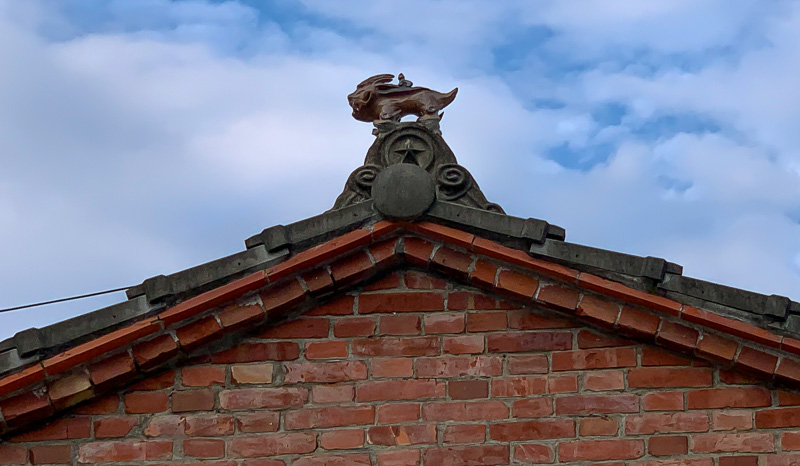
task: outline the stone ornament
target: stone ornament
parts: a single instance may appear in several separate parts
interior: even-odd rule
[[[341,195],[337,198],[332,211],[369,200],[374,200],[376,209],[388,217],[401,218],[413,218],[424,213],[436,199],[494,212],[504,213],[501,207],[488,201],[467,169],[457,163],[455,156],[442,137],[439,125],[441,108],[453,101],[457,88],[446,94],[415,87],[401,75],[399,85],[384,85],[394,77],[388,74],[374,76],[359,84],[357,91],[348,97],[356,119],[373,122],[376,139],[368,151],[363,165],[351,173]],[[420,116],[416,122],[400,122],[400,117],[412,114]],[[383,99],[382,95],[391,96],[406,96],[401,100]]]
[[[354,92],[348,95],[348,101],[353,110],[352,115],[357,120],[367,122],[394,121],[399,122],[402,117],[409,115],[416,115],[419,120],[433,119],[438,120],[443,116],[439,112],[454,100],[458,90],[457,88],[445,94],[422,87],[413,87],[413,83],[405,79],[402,73],[398,77],[398,84],[387,84],[395,78],[393,74],[381,74],[370,77],[360,83]]]

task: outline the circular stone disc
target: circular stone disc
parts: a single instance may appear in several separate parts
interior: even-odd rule
[[[435,199],[435,185],[432,175],[422,168],[414,164],[400,163],[385,168],[377,175],[372,187],[372,194],[375,208],[381,213],[388,217],[404,219],[411,219],[424,213],[431,205]]]

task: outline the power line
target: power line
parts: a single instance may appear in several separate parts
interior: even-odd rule
[[[0,313],[5,312],[13,311],[40,306],[57,303],[74,300],[97,296],[126,290],[132,287],[130,286],[102,291],[65,298],[30,304],[3,309],[0,309]]]

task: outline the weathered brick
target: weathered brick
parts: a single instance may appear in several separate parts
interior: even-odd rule
[[[420,419],[420,411],[421,405],[418,403],[394,403],[390,404],[377,405],[377,420],[378,424],[389,423],[410,422],[415,421]]]
[[[249,364],[231,365],[231,382],[238,385],[249,384],[268,384],[272,382],[273,378],[274,365],[269,363],[263,364]]]
[[[227,350],[223,351],[211,356],[211,362],[215,364],[246,363],[250,362],[273,361],[288,361],[298,359],[300,352],[300,347],[298,343],[294,342],[242,342]]]
[[[484,443],[486,436],[486,426],[482,424],[450,424],[445,427],[443,438],[443,442],[449,444]]]
[[[320,446],[327,450],[334,450],[359,448],[364,446],[365,438],[364,430],[360,429],[345,429],[326,432],[323,432],[320,437]]]
[[[280,413],[276,411],[262,411],[251,413],[237,413],[235,417],[235,422],[239,432],[248,433],[254,433],[275,432],[279,429],[280,421]]]
[[[83,463],[116,462],[148,461],[159,460],[167,460],[172,458],[173,445],[171,441],[162,440],[154,441],[129,441],[111,441],[93,442],[80,445],[78,452],[78,462]]]
[[[705,432],[709,430],[709,425],[708,414],[701,412],[682,412],[678,413],[655,413],[627,416],[625,424],[625,433],[631,435],[650,435],[658,433],[689,432]]]
[[[582,437],[605,436],[616,436],[619,430],[619,422],[617,419],[609,417],[588,417],[580,419],[579,434]]]
[[[621,394],[617,395],[573,395],[560,397],[556,399],[556,414],[561,415],[588,414],[634,413],[639,411],[639,400],[636,395],[628,394]]]
[[[462,333],[465,329],[465,315],[462,313],[432,313],[423,316],[423,320],[424,332],[427,334],[441,334]]]
[[[719,388],[687,391],[686,395],[687,405],[688,409],[708,409],[731,408],[744,408],[763,407],[771,405],[771,395],[768,389],[760,387],[752,388]]]
[[[167,393],[161,392],[135,392],[124,395],[124,399],[125,411],[132,414],[155,413],[166,411],[168,407],[168,397]]]
[[[477,335],[469,335],[447,336],[442,337],[443,343],[443,352],[447,354],[481,354],[484,350],[484,336],[479,334]]]
[[[362,361],[350,361],[310,363],[289,363],[285,364],[285,374],[284,383],[288,384],[301,383],[332,383],[359,380],[363,380],[367,378],[367,365]]]
[[[487,337],[487,350],[492,353],[513,352],[546,351],[554,351],[571,349],[572,345],[572,334],[567,332],[510,332],[490,334]]]
[[[439,337],[428,336],[426,337],[384,337],[377,339],[357,339],[353,341],[351,351],[353,355],[365,357],[388,356],[434,356],[440,354],[439,341]]]
[[[648,443],[648,454],[655,456],[660,456],[683,455],[688,453],[688,437],[684,436],[654,436],[649,438]]]
[[[758,452],[773,452],[775,447],[772,433],[725,433],[723,434],[712,433],[708,434],[701,434],[693,436],[691,452],[702,453],[716,453],[733,452],[737,453]]]
[[[493,356],[446,356],[437,358],[418,358],[416,361],[416,373],[417,377],[429,378],[452,377],[481,376],[498,376],[502,374],[503,361],[501,357]]]
[[[639,458],[644,455],[645,449],[643,440],[633,440],[621,439],[619,440],[583,440],[559,443],[558,448],[559,460],[564,462],[585,461],[622,460]]]
[[[356,387],[356,400],[364,402],[375,401],[402,400],[413,400],[418,399],[443,397],[445,394],[445,384],[432,379],[412,379],[408,380],[367,381],[362,383]]]
[[[57,445],[35,445],[30,447],[29,452],[30,464],[67,464],[71,463],[72,448],[71,445],[65,444],[59,444]]]
[[[541,420],[532,420],[494,423],[489,426],[489,437],[493,440],[504,442],[566,438],[575,437],[575,421],[571,419],[543,419]]]
[[[461,400],[481,398],[487,398],[489,393],[489,385],[488,380],[452,380],[448,382],[448,392],[451,399],[456,400]]]
[[[422,409],[422,419],[430,421],[476,421],[508,418],[509,410],[503,403],[495,400],[490,400],[486,401],[450,402],[432,402],[423,404]]]
[[[302,406],[308,400],[308,390],[304,388],[286,387],[280,387],[276,388],[257,388],[228,390],[224,390],[219,393],[220,404],[220,408],[233,410],[266,408],[270,409],[294,406]]]
[[[181,381],[184,386],[199,387],[225,384],[225,366],[210,366],[202,365],[200,366],[189,366],[181,369]]]
[[[375,410],[374,406],[368,405],[363,406],[341,407],[305,408],[289,411],[285,415],[285,428],[293,430],[302,429],[321,428],[345,426],[372,424],[375,418]]]
[[[316,435],[314,433],[302,432],[295,433],[279,433],[254,436],[233,437],[228,444],[228,451],[229,457],[238,458],[243,458],[264,457],[291,454],[301,454],[313,452],[317,447]]]
[[[444,294],[439,292],[402,292],[396,293],[363,294],[359,297],[358,308],[358,314],[386,313],[405,312],[417,312],[440,311],[444,310]]]
[[[437,440],[436,424],[417,424],[415,425],[402,425],[390,426],[386,425],[370,427],[367,433],[367,442],[372,445],[387,446],[398,446],[428,444],[435,444]]]
[[[117,416],[113,417],[101,417],[94,421],[94,434],[97,439],[102,438],[125,437],[138,423],[138,418],[131,416]]]
[[[370,373],[372,378],[388,378],[411,377],[413,374],[413,358],[375,358],[370,361]]]
[[[264,331],[259,335],[261,338],[274,339],[295,339],[318,338],[327,338],[329,333],[330,322],[328,318],[322,317],[304,317],[279,324]]]
[[[552,371],[558,371],[593,369],[598,369],[636,366],[637,361],[635,348],[628,347],[624,348],[595,349],[574,351],[554,352],[552,355]]]
[[[341,338],[365,336],[369,336],[374,334],[377,326],[377,320],[373,317],[352,317],[335,320],[333,328],[333,332],[335,336]]]
[[[347,341],[335,340],[330,341],[308,342],[305,345],[305,355],[307,359],[337,359],[346,358],[348,354]]]
[[[514,445],[514,459],[517,461],[528,464],[528,463],[533,464],[553,463],[555,458],[555,454],[551,446],[547,445],[531,443],[523,443]]]
[[[225,441],[220,439],[185,439],[182,444],[183,446],[183,451],[185,456],[208,459],[221,458],[225,456]]]
[[[510,457],[509,446],[505,445],[482,445],[480,446],[440,447],[425,449],[423,455],[424,464],[442,465],[447,464],[457,464],[463,466],[481,466],[504,465],[509,463]]]
[[[515,397],[536,395],[546,393],[547,387],[547,380],[543,377],[508,377],[506,378],[497,378],[493,379],[491,393],[493,397]]]
[[[380,324],[379,331],[381,335],[417,335],[421,333],[421,322],[419,316],[411,315],[386,315],[380,317]]]
[[[712,370],[707,368],[670,368],[649,367],[645,368],[633,368],[628,371],[628,383],[630,388],[661,388],[684,387],[710,387],[712,384]]]

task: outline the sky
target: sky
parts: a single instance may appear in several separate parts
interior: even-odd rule
[[[442,91],[460,88],[442,123],[443,134],[461,164],[469,169],[490,201],[499,203],[511,216],[540,218],[566,228],[568,241],[639,255],[661,257],[683,265],[685,275],[800,301],[800,33],[800,2],[763,0],[557,0],[487,2],[467,0],[376,2],[347,0],[189,1],[147,0],[0,0],[0,308],[137,284],[154,275],[171,273],[245,249],[243,240],[269,226],[301,220],[330,209],[351,171],[360,165],[373,138],[370,125],[353,120],[345,98],[363,78],[380,73],[402,73],[416,84]],[[0,339],[124,300],[123,292],[102,297],[0,314]]]

